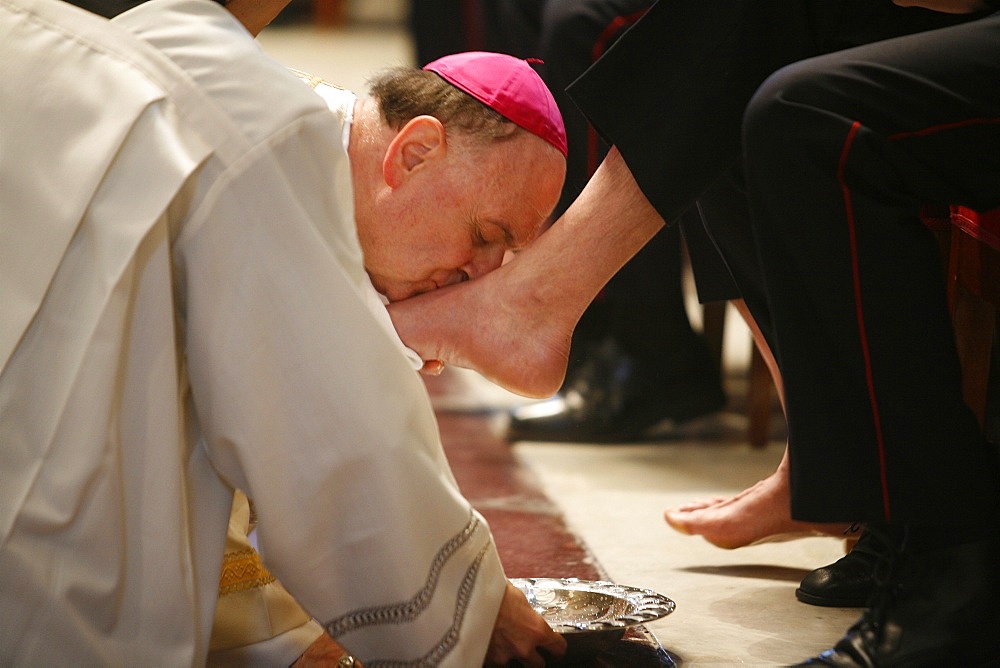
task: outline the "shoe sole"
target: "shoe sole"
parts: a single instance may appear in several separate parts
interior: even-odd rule
[[[823,607],[848,607],[863,608],[867,607],[867,595],[863,598],[840,598],[840,599],[814,595],[797,588],[795,591],[796,598],[801,602],[811,605]]]

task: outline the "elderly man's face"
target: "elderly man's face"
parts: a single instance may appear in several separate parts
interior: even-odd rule
[[[396,192],[391,223],[379,227],[378,233],[363,241],[366,268],[375,287],[393,301],[476,277],[499,267],[506,251],[523,247],[537,236],[557,203],[565,176],[565,159],[556,149],[534,135],[524,135],[488,153],[488,158],[463,165],[454,162],[444,169],[432,171]]]

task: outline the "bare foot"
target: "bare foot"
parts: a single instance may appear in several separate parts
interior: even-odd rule
[[[846,534],[850,528],[849,524],[808,523],[792,519],[790,515],[790,492],[788,483],[787,452],[773,474],[730,498],[719,498],[687,504],[678,508],[667,509],[664,514],[667,523],[677,531],[691,535],[700,535],[719,548],[732,549],[754,544],[794,539],[814,535],[837,536]]]
[[[581,313],[574,307],[554,307],[550,304],[538,304],[531,290],[519,290],[516,284],[517,276],[510,269],[520,261],[516,258],[496,270],[474,280],[442,288],[391,304],[387,307],[400,338],[424,359],[475,370],[491,381],[511,391],[528,397],[541,398],[553,395],[562,384],[565,374],[572,332]]]

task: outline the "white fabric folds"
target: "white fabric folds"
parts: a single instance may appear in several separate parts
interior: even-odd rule
[[[349,170],[338,117],[285,67],[267,58],[230,14],[211,0],[151,0],[109,22],[56,0],[0,0],[0,298],[5,306],[0,344],[0,661],[18,665],[200,665],[206,660],[233,489],[246,490],[260,515],[259,544],[268,570],[366,665],[481,665],[506,582],[488,528],[459,492],[444,456],[427,393],[403,354],[364,302],[365,276],[354,227]]]

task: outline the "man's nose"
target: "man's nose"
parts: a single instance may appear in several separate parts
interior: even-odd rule
[[[502,264],[505,252],[505,248],[500,245],[491,245],[478,250],[469,263],[460,269],[466,273],[470,279],[476,278],[496,269]]]

